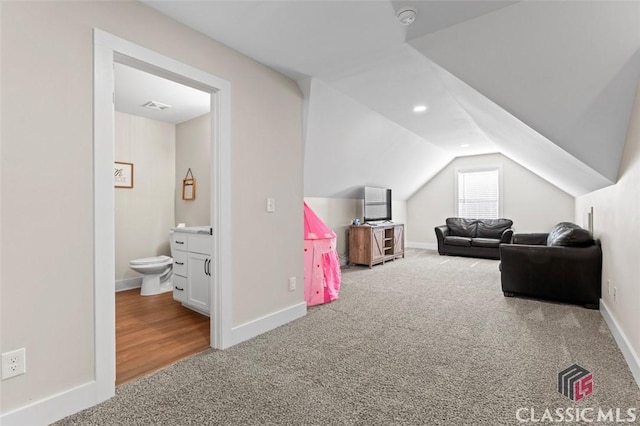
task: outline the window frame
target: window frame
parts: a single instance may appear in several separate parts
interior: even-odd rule
[[[503,163],[496,164],[483,166],[456,167],[454,170],[454,210],[456,217],[460,217],[459,204],[459,177],[461,173],[470,173],[479,172],[498,171],[498,218],[504,217],[504,213],[503,168]]]

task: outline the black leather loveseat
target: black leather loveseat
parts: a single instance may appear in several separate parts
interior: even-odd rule
[[[499,259],[500,257],[499,247],[501,243],[510,243],[513,232],[511,228],[513,222],[508,219],[472,219],[451,217],[446,219],[446,225],[435,227],[435,231],[438,245],[438,251],[440,255],[451,255]]]
[[[505,296],[519,295],[581,305],[591,308],[598,308],[601,290],[602,253],[599,241],[593,239],[589,232],[572,223],[565,222],[557,225],[550,233],[528,234],[513,234],[512,244],[500,245],[500,263],[502,289]]]

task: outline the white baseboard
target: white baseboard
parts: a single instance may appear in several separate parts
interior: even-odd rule
[[[142,276],[138,276],[140,277],[135,277],[118,280],[115,283],[115,292],[124,291],[137,288],[141,288],[142,282]]]
[[[306,315],[307,309],[306,301],[284,309],[262,317],[232,328],[231,333],[231,346],[245,341],[297,319]]]
[[[637,385],[640,387],[640,359],[633,349],[626,335],[619,326],[618,322],[614,318],[610,310],[602,298],[600,301],[600,310],[601,314],[609,328],[628,365]]]
[[[90,382],[30,404],[22,408],[11,411],[0,416],[0,424],[3,426],[27,426],[48,425],[68,416],[98,404],[97,397],[97,385],[95,381]]]
[[[435,243],[430,243],[410,242],[406,242],[405,245],[406,248],[423,249],[432,250],[437,251],[437,244]]]

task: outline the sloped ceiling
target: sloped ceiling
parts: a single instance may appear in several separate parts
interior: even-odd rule
[[[426,2],[354,1],[279,1],[239,2],[145,1],[150,6],[298,80],[305,97],[305,196],[348,197],[361,185],[372,184],[394,188],[394,198],[405,199],[456,156],[501,152],[570,194],[579,195],[608,185],[616,181],[634,90],[640,75],[640,2],[564,2],[430,1]],[[396,8],[408,4],[418,9],[418,20],[409,27],[401,26],[394,16]],[[416,104],[427,104],[428,110],[418,115],[411,110]]]
[[[616,180],[634,94],[640,75],[640,2],[595,1],[577,2],[572,1],[538,2],[524,1],[467,22],[410,40],[412,46],[541,134],[610,180]]]

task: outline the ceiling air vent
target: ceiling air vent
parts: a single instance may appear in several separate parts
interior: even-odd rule
[[[154,110],[160,111],[171,108],[171,105],[166,104],[156,101],[149,101],[143,105],[143,107]]]

